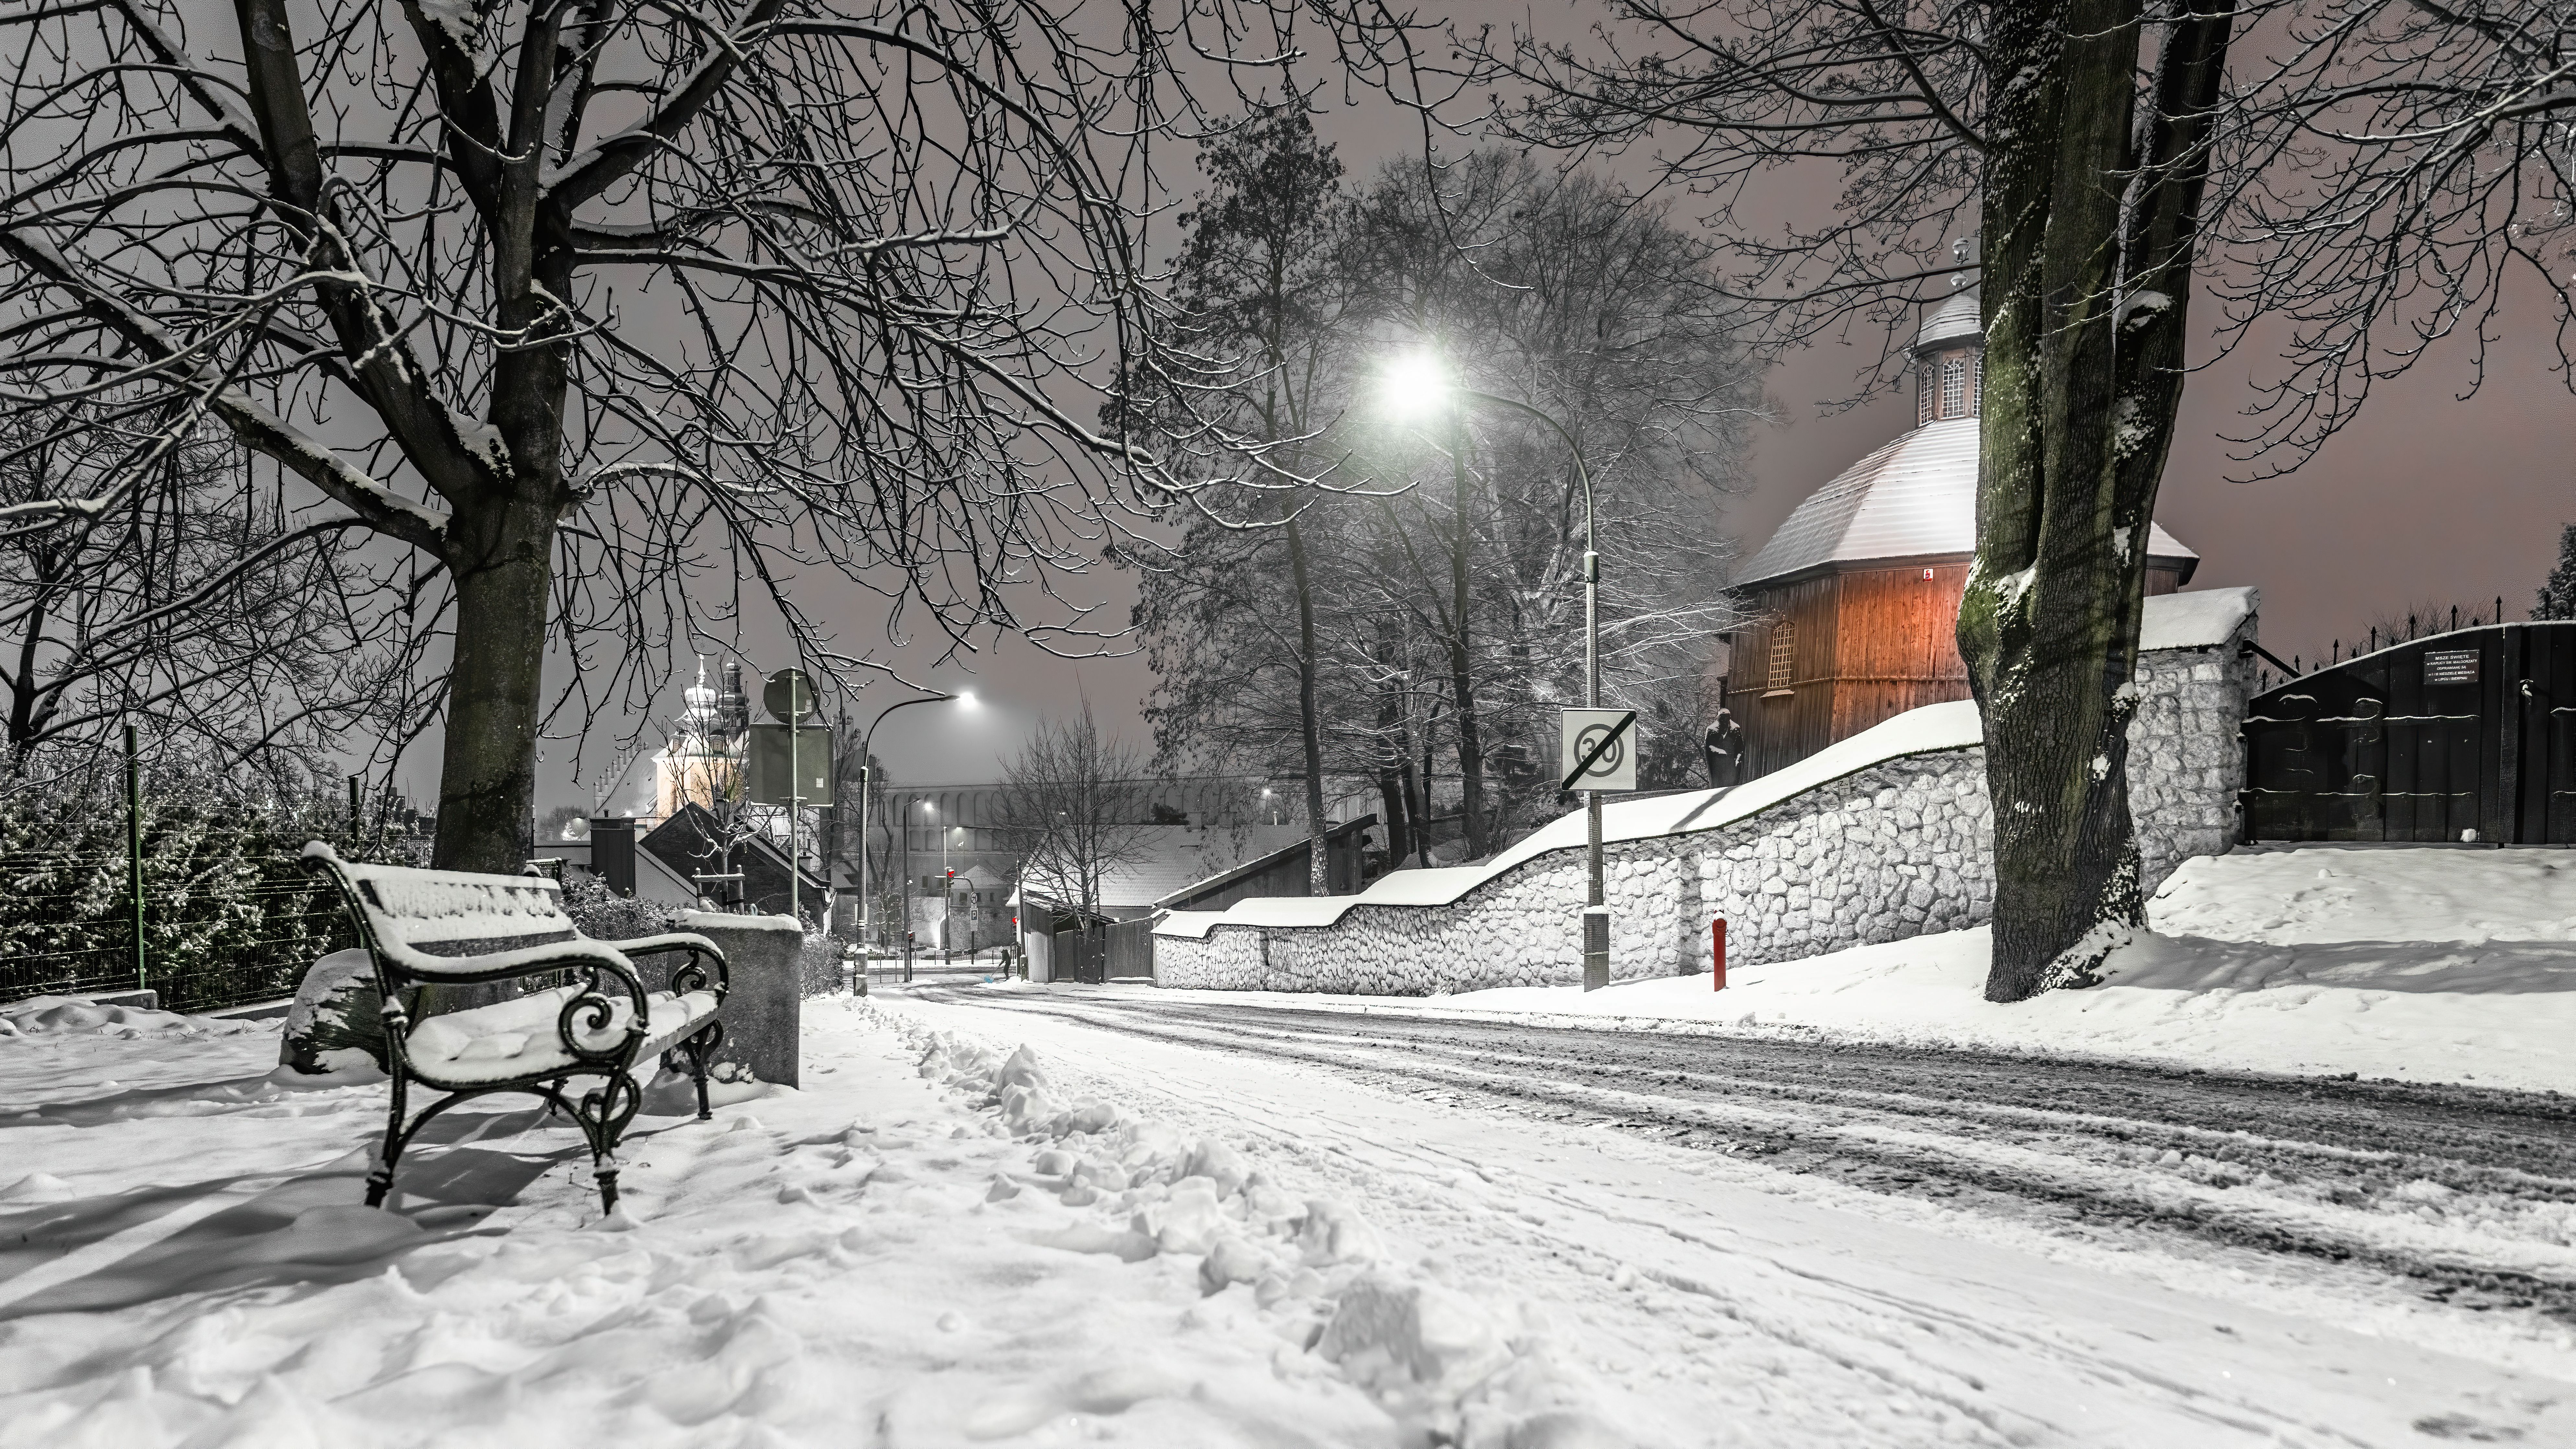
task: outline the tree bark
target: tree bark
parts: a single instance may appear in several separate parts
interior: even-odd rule
[[[1379,688],[1376,742],[1378,782],[1386,834],[1386,857],[1391,867],[1407,859],[1414,848],[1411,810],[1406,777],[1406,752],[1402,730],[1402,701],[1392,679]],[[1384,658],[1395,658],[1391,643],[1381,631],[1379,651]]]
[[[2140,10],[2134,0],[2077,0],[2057,6],[1998,7],[1993,74],[2028,81],[2005,88],[1995,107],[1984,207],[1986,356],[1977,552],[1957,632],[1983,718],[1994,825],[1996,896],[1988,1000],[2017,1001],[2056,986],[2089,984],[2104,957],[2145,923],[2125,769],[2146,553],[2156,492],[2177,406],[2201,175],[2192,114],[2214,100],[2227,40],[2227,16],[2199,10],[2168,32],[2157,69],[2153,123],[2143,134],[2134,127]]]
[[[1471,489],[1464,457],[1465,431],[1462,418],[1454,418],[1452,444],[1455,529],[1451,544],[1451,615],[1447,638],[1462,785],[1463,826],[1468,859],[1482,858],[1489,850],[1484,812],[1484,766],[1472,675],[1469,563]]]
[[[475,518],[474,560],[454,569],[458,637],[473,644],[457,650],[451,676],[433,860],[437,869],[518,874],[532,853],[535,744],[539,716],[556,514],[553,507],[510,498]],[[456,515],[460,531],[468,526],[466,514]]]
[[[1318,713],[1315,609],[1302,531],[1293,518],[1284,525],[1299,613],[1298,683],[1300,732],[1305,774],[1305,807],[1310,849],[1309,894],[1316,897],[1331,894]]]

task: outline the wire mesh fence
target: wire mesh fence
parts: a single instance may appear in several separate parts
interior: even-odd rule
[[[364,812],[354,784],[350,795],[255,792],[182,776],[152,782],[97,780],[52,791],[23,790],[0,798],[0,1000],[47,994],[87,994],[144,988],[157,991],[165,1009],[200,1012],[291,995],[314,958],[355,943],[334,897],[299,862],[303,844],[317,837],[358,858],[412,860],[423,847],[418,818],[389,799]]]
[[[17,852],[0,856],[0,999],[149,988],[158,992],[165,1010],[204,1011],[291,995],[307,966],[318,956],[354,943],[336,902],[317,888],[291,852],[273,849],[249,854],[226,850],[219,861],[147,855],[139,923],[126,856],[93,852]]]

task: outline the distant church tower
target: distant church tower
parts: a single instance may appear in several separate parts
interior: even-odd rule
[[[1973,553],[1984,343],[1977,292],[1955,292],[1927,314],[1912,348],[1918,421],[1916,428],[1865,457],[1805,500],[1747,566],[1736,585],[1756,622],[1733,631],[1723,701],[1746,731],[1747,776],[1775,771],[1907,709],[1970,697],[1966,668],[1955,641],[1956,622]],[[2171,594],[2190,579],[2199,557],[2157,524],[2149,536],[2146,593]]]

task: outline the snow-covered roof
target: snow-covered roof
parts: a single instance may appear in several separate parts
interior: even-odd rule
[[[1737,582],[1749,585],[1793,575],[1825,564],[1973,553],[1975,546],[1975,498],[1980,447],[1978,419],[1967,418],[1930,422],[1871,453],[1802,502],[1747,567]],[[2150,558],[2196,561],[2198,555],[2156,524],[2148,541]]]
[[[1970,287],[1955,293],[1928,311],[1919,329],[1915,349],[1919,351],[1961,337],[1977,337],[1982,335],[1981,306],[1977,290]]]
[[[1130,857],[1102,870],[1097,904],[1104,909],[1151,908],[1158,901],[1237,864],[1241,859],[1268,855],[1306,840],[1305,827],[1293,824],[1236,827],[1155,826],[1138,828],[1131,847],[1120,853]],[[1015,885],[1007,899],[1015,905],[1022,900],[1022,890]]]

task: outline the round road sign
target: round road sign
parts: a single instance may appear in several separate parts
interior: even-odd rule
[[[1615,773],[1626,759],[1627,737],[1624,733],[1605,749],[1587,772],[1587,776],[1608,776]],[[1595,724],[1586,727],[1578,734],[1576,760],[1581,760],[1590,754],[1612,727],[1606,724]]]
[[[772,715],[783,723],[794,724],[814,714],[814,696],[810,679],[799,670],[790,668],[777,671],[767,678],[763,698],[765,706]]]

